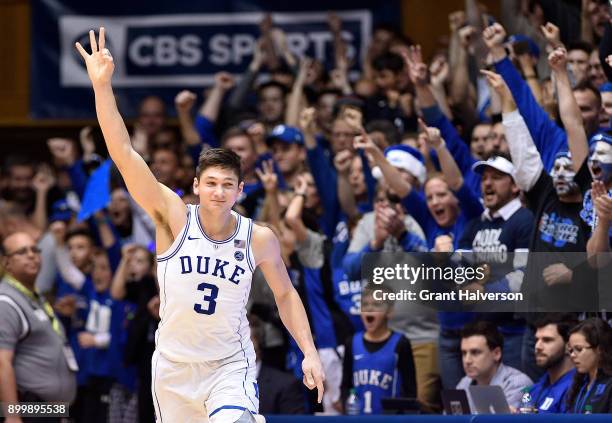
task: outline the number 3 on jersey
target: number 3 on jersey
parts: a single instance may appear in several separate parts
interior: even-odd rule
[[[216,299],[218,295],[218,287],[215,285],[207,283],[200,283],[197,289],[204,292],[203,301],[205,301],[201,304],[197,303],[194,306],[194,311],[201,314],[211,315],[215,312],[216,304]]]

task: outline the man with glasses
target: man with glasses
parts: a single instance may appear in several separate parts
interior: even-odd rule
[[[5,273],[0,284],[0,364],[0,402],[6,403],[55,401],[70,402],[74,399],[76,391],[76,376],[77,365],[61,324],[48,301],[35,291],[34,285],[41,266],[41,255],[35,241],[30,235],[20,232],[6,237],[1,244],[0,252]],[[8,417],[6,422],[16,423],[29,420],[16,417]],[[36,422],[57,421],[36,418]]]

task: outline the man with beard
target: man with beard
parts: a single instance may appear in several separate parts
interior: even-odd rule
[[[24,214],[28,214],[33,211],[35,200],[34,190],[32,188],[32,182],[35,174],[33,163],[27,157],[16,155],[7,157],[4,166],[4,170],[5,186],[2,195],[2,199],[12,203],[18,207]]]
[[[571,384],[575,369],[567,353],[567,345],[570,329],[578,323],[572,314],[551,313],[543,316],[534,323],[535,331],[535,362],[538,367],[547,371],[530,389],[531,402],[539,414],[548,413],[566,413],[565,395]]]

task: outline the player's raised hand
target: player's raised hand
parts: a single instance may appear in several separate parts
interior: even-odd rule
[[[102,26],[99,31],[99,44],[96,40],[95,34],[93,30],[89,31],[90,42],[92,50],[91,54],[87,53],[83,46],[78,42],[75,43],[77,49],[85,61],[88,74],[93,86],[102,86],[110,84],[114,68],[114,64],[112,56],[109,50],[105,46],[105,30]]]
[[[317,394],[318,402],[321,403],[323,398],[325,376],[322,365],[317,353],[312,354],[307,354],[302,362],[302,370],[304,375],[303,382],[310,390],[317,388]]]

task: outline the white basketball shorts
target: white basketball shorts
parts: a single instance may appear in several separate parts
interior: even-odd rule
[[[168,360],[156,350],[152,359],[152,391],[157,423],[173,423],[177,422],[192,423],[210,422],[215,423],[236,422],[246,409],[253,414],[258,413],[259,396],[256,378],[256,365],[254,359],[247,361],[242,352],[230,358],[200,363],[179,363]]]

